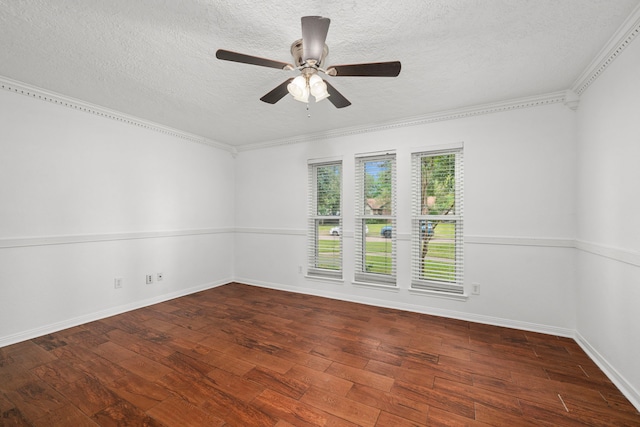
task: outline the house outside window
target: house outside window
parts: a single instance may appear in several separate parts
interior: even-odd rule
[[[356,195],[355,218],[355,281],[360,283],[389,286],[396,286],[396,194],[396,159],[395,154],[381,154],[356,157]]]

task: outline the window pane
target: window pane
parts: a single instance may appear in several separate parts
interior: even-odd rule
[[[385,274],[389,275],[393,273],[393,242],[392,237],[394,232],[391,221],[379,219],[363,219],[364,229],[363,235],[364,257],[364,272],[368,273]]]
[[[413,212],[412,227],[412,288],[458,294],[464,294],[463,263],[463,188],[463,160],[461,148],[433,153],[412,153],[412,177],[414,184],[412,207]]]
[[[418,278],[422,280],[430,280],[444,282],[456,282],[456,221],[430,220],[421,220],[418,222],[419,228],[420,268],[418,274]]]
[[[364,162],[364,207],[363,211],[364,215],[393,215],[392,208],[392,179],[391,160],[373,160]]]
[[[396,232],[395,205],[396,166],[395,153],[356,158],[356,199],[355,249],[356,253],[354,278],[356,282],[366,283],[389,286],[396,286]]]
[[[318,268],[333,270],[341,270],[341,239],[340,237],[342,233],[339,219],[315,219],[316,229],[316,240],[317,244],[316,263],[315,267]]]
[[[317,197],[316,204],[317,210],[316,215],[323,216],[340,215],[340,197],[341,193],[340,189],[341,181],[341,166],[336,164],[331,165],[317,166],[317,187],[316,191]]]
[[[307,274],[315,276],[330,278],[342,278],[342,225],[341,210],[342,166],[340,162],[309,164],[309,202],[308,261]]]
[[[421,158],[421,197],[420,202],[421,210],[420,215],[446,215],[455,213],[455,154],[445,154],[447,155],[429,156]]]

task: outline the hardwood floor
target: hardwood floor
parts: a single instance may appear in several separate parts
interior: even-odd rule
[[[253,287],[234,283],[9,346],[0,349],[0,425],[69,426],[357,426],[640,426],[640,415],[573,340],[552,336]]]

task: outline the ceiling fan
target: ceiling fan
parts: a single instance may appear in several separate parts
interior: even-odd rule
[[[297,77],[288,79],[263,96],[260,100],[267,103],[274,104],[284,97],[289,92],[296,100],[307,103],[311,93],[318,102],[326,98],[337,108],[343,108],[352,104],[327,81],[320,77],[319,73],[334,77],[351,76],[397,77],[401,69],[400,61],[336,65],[327,68],[323,68],[325,58],[328,54],[328,47],[325,43],[330,22],[329,18],[318,16],[306,16],[301,18],[302,38],[294,42],[291,46],[291,51],[295,65],[287,63],[220,49],[216,53],[217,59],[286,70],[299,70],[301,74]]]

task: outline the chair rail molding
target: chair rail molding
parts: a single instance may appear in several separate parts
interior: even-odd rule
[[[164,238],[199,235],[233,233],[234,229],[231,226],[226,228],[191,229],[181,230],[167,230],[151,231],[108,233],[84,234],[71,235],[43,236],[4,238],[0,238],[0,249],[69,244],[76,244],[125,240]]]

